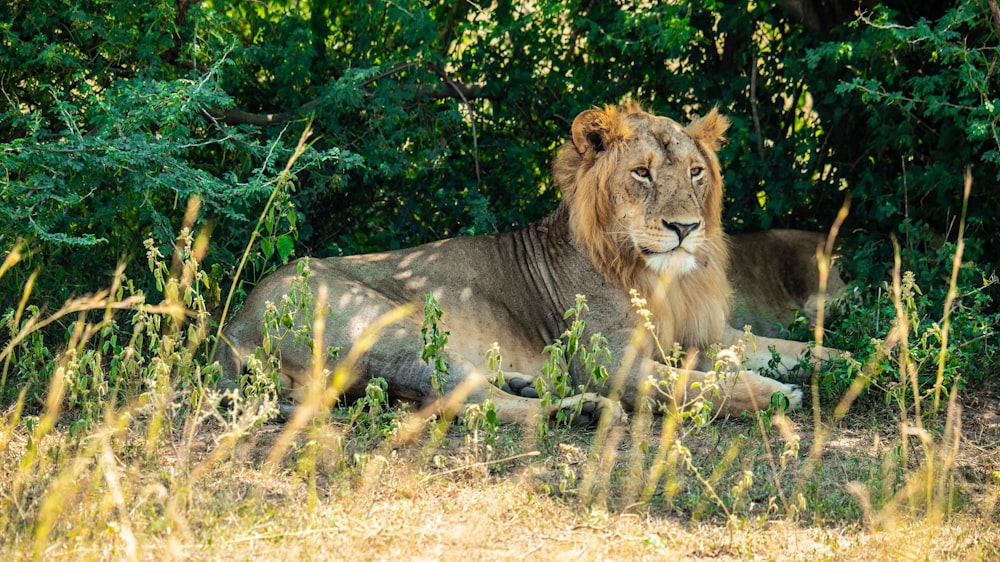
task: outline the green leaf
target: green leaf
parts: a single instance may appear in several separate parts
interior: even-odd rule
[[[274,252],[274,243],[272,238],[262,238],[261,241],[261,248],[264,255],[265,259],[270,259]]]
[[[284,234],[277,237],[277,250],[282,262],[287,262],[293,250],[294,246],[293,236],[286,234]]]

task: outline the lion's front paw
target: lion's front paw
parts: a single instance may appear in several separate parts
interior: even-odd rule
[[[620,404],[603,396],[591,393],[566,397],[553,406],[550,415],[554,417],[562,411],[571,425],[581,427],[595,427],[605,415],[613,425],[624,424],[627,420],[627,415]]]
[[[535,385],[537,377],[521,373],[505,373],[503,384],[500,385],[498,380],[492,380],[493,384],[499,387],[505,392],[512,395],[517,396],[536,399],[540,397]]]

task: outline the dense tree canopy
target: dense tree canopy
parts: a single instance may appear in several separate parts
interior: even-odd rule
[[[850,215],[843,231],[847,268],[862,286],[883,284],[892,265],[891,235],[902,243],[904,268],[915,271],[920,285],[941,287],[957,237],[966,169],[973,175],[962,286],[979,300],[964,309],[993,310],[983,286],[996,266],[997,228],[1000,173],[1000,11],[995,0],[865,3],[861,12],[821,0],[613,2],[346,2],[338,0],[158,0],[147,2],[12,0],[0,8],[0,222],[0,252],[25,243],[28,264],[0,278],[4,308],[14,302],[32,271],[41,268],[34,299],[50,303],[99,287],[122,257],[142,285],[142,240],[171,241],[192,195],[203,201],[197,225],[212,229],[212,248],[206,258],[218,283],[225,285],[267,199],[278,189],[276,204],[264,223],[253,264],[256,275],[294,254],[330,255],[404,246],[448,236],[510,229],[550,212],[558,198],[547,176],[548,165],[577,111],[632,96],[656,111],[683,120],[718,105],[735,121],[722,157],[728,193],[725,214],[730,231],[788,227],[827,229],[850,195]],[[290,168],[292,184],[276,181],[307,125],[313,128],[308,148]]]

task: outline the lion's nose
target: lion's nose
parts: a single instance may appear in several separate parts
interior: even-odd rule
[[[700,226],[700,222],[690,223],[669,222],[662,220],[664,227],[676,233],[679,239],[681,243],[689,234]]]

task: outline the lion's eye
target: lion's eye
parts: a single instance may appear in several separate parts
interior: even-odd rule
[[[704,173],[704,168],[699,166],[695,166],[690,169],[690,174],[692,178],[696,178],[700,176]]]
[[[638,179],[645,181],[650,181],[651,179],[650,171],[644,167],[639,167],[632,170],[632,175]]]

